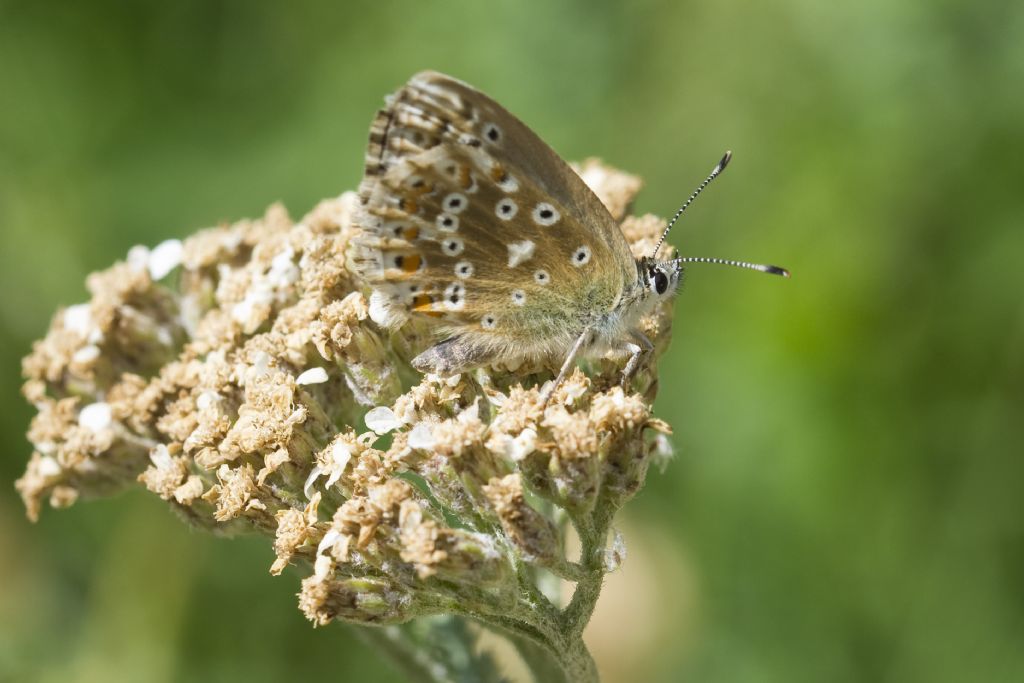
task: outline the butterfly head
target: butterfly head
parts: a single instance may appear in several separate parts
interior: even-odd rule
[[[659,261],[648,257],[644,257],[637,261],[637,265],[639,281],[644,297],[655,302],[666,299],[674,295],[679,285],[682,274],[682,268],[680,262],[674,258],[666,261]]]

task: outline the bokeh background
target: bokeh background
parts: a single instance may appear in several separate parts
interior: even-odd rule
[[[295,607],[296,576],[269,577],[272,552],[264,538],[215,539],[185,529],[155,497],[139,491],[53,513],[29,526],[12,487],[30,452],[23,435],[32,412],[19,396],[19,362],[57,307],[85,299],[83,279],[139,243],[152,244],[220,221],[257,214],[280,199],[296,214],[358,183],[369,120],[385,95],[424,67],[447,71],[484,89],[531,125],[567,159],[597,155],[648,180],[638,209],[669,214],[728,147],[734,164],[679,225],[673,240],[687,253],[779,262],[794,270],[791,282],[725,269],[694,267],[677,304],[677,327],[656,412],[675,426],[676,458],[627,509],[622,525],[632,554],[611,581],[587,636],[608,681],[1024,681],[1024,168],[1024,4],[1007,0],[866,0],[862,2],[517,2],[79,2],[0,0],[0,434],[0,680],[157,681],[398,680],[342,626],[313,630]]]

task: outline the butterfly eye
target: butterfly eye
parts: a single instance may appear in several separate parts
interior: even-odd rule
[[[669,284],[669,280],[665,273],[659,270],[655,272],[653,280],[656,293],[660,295],[666,292]]]

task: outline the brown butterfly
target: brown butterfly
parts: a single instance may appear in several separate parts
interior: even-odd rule
[[[363,231],[355,244],[354,263],[371,288],[370,316],[389,329],[402,325],[412,315],[434,319],[443,339],[411,361],[416,369],[448,375],[490,363],[538,358],[563,360],[561,370],[549,393],[564,378],[579,354],[592,355],[615,349],[629,352],[622,380],[629,380],[651,344],[635,325],[659,301],[675,293],[685,261],[724,263],[789,276],[782,268],[720,259],[688,258],[656,259],[657,252],[674,221],[729,161],[728,153],[676,214],[652,255],[635,260],[616,221],[574,170],[523,123],[490,98],[466,84],[437,72],[422,72],[391,96],[372,124],[358,221]]]

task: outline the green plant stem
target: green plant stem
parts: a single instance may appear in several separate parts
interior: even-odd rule
[[[425,618],[399,626],[379,627],[356,627],[357,635],[375,648],[414,683],[506,683],[490,653],[478,648],[478,631],[463,617],[448,614]]]
[[[599,596],[605,572],[603,554],[607,532],[607,521],[611,517],[603,515],[599,522],[595,524],[595,516],[574,520],[581,544],[581,552],[580,565],[582,573],[577,582],[572,598],[563,612],[564,624],[569,634],[581,639],[582,633],[592,614]]]
[[[565,683],[567,679],[560,663],[551,651],[530,639],[515,633],[501,632],[515,647],[520,657],[529,669],[534,680],[538,683]]]
[[[396,627],[351,626],[352,629],[360,640],[371,647],[413,683],[437,683],[444,680],[436,677],[437,669],[432,667],[433,662],[427,653],[421,650],[416,643],[406,638]]]

